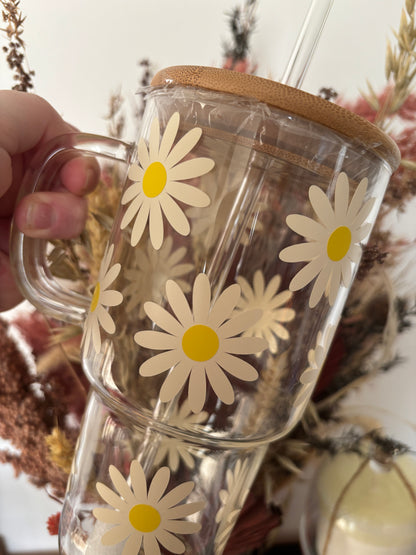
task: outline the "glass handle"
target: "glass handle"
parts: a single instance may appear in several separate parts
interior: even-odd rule
[[[71,323],[80,323],[85,319],[85,314],[89,307],[91,299],[64,286],[50,272],[47,261],[47,240],[30,238],[19,231],[16,225],[12,223],[10,243],[10,257],[11,263],[17,283],[23,295],[38,309],[47,315],[54,318]],[[105,158],[114,161],[118,161],[128,164],[135,145],[123,142],[119,140],[96,135],[75,133],[63,135],[48,143],[43,150],[36,155],[24,177],[21,192],[21,197],[36,191],[50,191],[55,183],[60,170],[66,162],[72,158],[82,156]]]

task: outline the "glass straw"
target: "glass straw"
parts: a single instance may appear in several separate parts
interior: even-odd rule
[[[310,7],[304,21],[293,51],[282,78],[280,82],[295,88],[300,88],[303,82],[305,75],[310,63],[333,3],[333,0],[312,0]]]

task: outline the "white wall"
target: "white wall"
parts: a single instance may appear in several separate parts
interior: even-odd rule
[[[67,2],[52,0],[21,0],[21,7],[27,17],[24,34],[30,66],[35,70],[35,92],[47,98],[66,119],[87,132],[106,133],[105,117],[110,93],[121,90],[124,95],[133,95],[137,88],[138,61],[148,57],[157,68],[180,64],[221,65],[222,43],[229,38],[225,13],[237,5],[239,0],[74,0]],[[384,84],[384,56],[386,40],[392,27],[397,29],[402,4],[401,0],[336,0],[303,88],[315,94],[321,86],[332,86],[340,93],[351,97],[364,88],[367,77],[377,89]],[[57,547],[56,539],[48,536],[44,523],[48,515],[60,509],[45,494],[26,484],[25,478],[15,481],[9,468],[0,467],[0,535],[5,537],[9,551],[42,550]],[[309,0],[259,0],[257,28],[252,41],[252,53],[259,66],[259,75],[278,79],[282,74],[301,23],[309,5]],[[416,410],[414,401],[415,381],[410,361],[360,393],[359,401],[375,401],[416,422]],[[9,71],[0,54],[0,88],[9,88],[12,84]],[[402,340],[405,355],[412,354],[411,346],[416,335],[413,331]],[[411,218],[408,225],[415,225]]]

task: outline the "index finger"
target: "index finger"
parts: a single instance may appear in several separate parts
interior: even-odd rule
[[[75,131],[74,127],[65,122],[55,109],[44,99],[34,94],[16,91],[2,90],[0,94],[0,128],[2,132],[0,136],[0,147],[10,154],[11,156],[29,151],[36,146],[40,146],[56,136],[62,134]]]

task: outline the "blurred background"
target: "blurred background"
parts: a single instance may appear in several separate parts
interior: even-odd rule
[[[23,33],[29,66],[35,73],[33,79],[35,93],[47,99],[65,119],[86,132],[107,134],[110,95],[121,94],[133,106],[143,73],[140,61],[147,60],[152,73],[166,66],[186,64],[223,66],[225,44],[230,40],[229,15],[233,9],[243,3],[238,0],[152,0],[73,0],[69,3],[49,0],[21,0],[20,9],[26,18]],[[336,0],[302,88],[316,95],[322,87],[333,88],[343,99],[355,99],[361,90],[367,90],[367,79],[377,92],[385,86],[384,65],[387,38],[392,38],[392,28],[398,28],[403,4],[401,0]],[[23,475],[16,479],[11,465],[0,465],[0,535],[5,541],[9,553],[57,550],[57,537],[48,535],[45,523],[48,517],[61,509],[43,490],[36,490]],[[310,0],[259,0],[256,12],[256,23],[250,44],[250,60],[257,65],[256,75],[277,80],[281,78],[310,3]],[[415,328],[400,336],[396,347],[403,361],[392,370],[355,391],[348,402],[380,406],[409,421],[416,422],[414,356]],[[393,216],[392,225],[412,242],[416,235],[416,224],[412,215],[413,203],[405,213]],[[282,539],[296,538],[301,501],[294,501],[282,529]],[[0,56],[0,88],[5,89],[13,87],[12,75],[4,56]],[[134,140],[138,131],[127,125],[123,139]],[[4,45],[7,37],[2,35]]]

